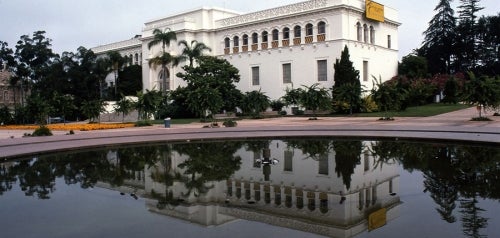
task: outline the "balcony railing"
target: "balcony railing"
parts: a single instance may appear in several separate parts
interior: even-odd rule
[[[290,44],[288,43],[290,43],[289,39],[286,39],[282,40],[282,46],[289,46]]]
[[[318,42],[322,42],[325,41],[326,37],[326,35],[324,34],[320,34],[318,35],[317,36],[317,40]]]

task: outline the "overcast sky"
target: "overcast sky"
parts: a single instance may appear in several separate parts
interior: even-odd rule
[[[46,36],[52,40],[53,50],[59,54],[65,51],[75,52],[80,45],[89,48],[132,38],[135,34],[140,34],[145,22],[155,19],[203,6],[223,7],[244,13],[251,12],[303,1],[303,0],[198,0],[184,0],[178,1],[168,0],[0,0],[0,40],[8,43],[10,48],[15,49],[15,46],[21,35],[32,35],[33,31],[42,30],[47,31]],[[399,21],[403,24],[399,29],[400,56],[406,55],[419,46],[423,38],[422,33],[427,27],[429,21],[434,14],[433,9],[440,0],[422,0],[418,1],[402,0],[378,0],[379,3],[399,10]],[[479,5],[486,8],[479,15],[493,15],[500,12],[500,0],[482,0]],[[454,0],[454,5],[458,4],[459,0]]]

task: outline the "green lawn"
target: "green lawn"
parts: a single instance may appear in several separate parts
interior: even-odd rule
[[[458,110],[465,109],[471,107],[470,105],[456,104],[430,104],[421,106],[413,107],[408,107],[405,111],[399,112],[389,112],[387,116],[394,117],[425,117],[437,115]],[[195,122],[200,122],[200,118],[191,118],[183,119],[171,118],[171,124],[187,124]],[[383,117],[386,115],[382,112],[374,112],[372,113],[357,113],[352,116],[356,117]],[[155,120],[151,122],[154,124],[164,124],[164,120]],[[333,116],[347,116],[349,115],[343,114],[337,114]]]
[[[388,113],[388,116],[393,117],[425,117],[437,115],[454,111],[464,109],[471,107],[470,105],[456,104],[445,104],[431,104],[420,106],[412,107],[408,107],[405,111],[397,112],[392,111]],[[366,117],[382,117],[386,114],[382,112],[374,112],[372,113],[358,113],[353,116]]]

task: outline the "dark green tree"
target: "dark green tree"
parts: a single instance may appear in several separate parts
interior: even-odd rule
[[[463,94],[463,99],[464,101],[474,105],[479,106],[478,114],[480,119],[482,116],[482,112],[481,107],[490,108],[498,108],[500,104],[500,77],[493,78],[486,76],[477,77],[472,73],[470,71],[469,75],[469,80],[466,82]]]
[[[451,103],[456,104],[459,102],[459,86],[458,81],[453,77],[451,77],[446,81],[443,92],[444,96],[443,102],[447,103]]]
[[[189,93],[201,88],[209,88],[215,90],[220,94],[223,103],[221,109],[228,111],[235,111],[242,98],[242,93],[237,89],[235,84],[239,82],[240,79],[239,70],[232,65],[227,60],[209,56],[203,56],[198,61],[199,65],[195,67],[191,67],[187,65],[183,67],[184,72],[178,73],[177,77],[183,79],[187,84],[186,88]],[[212,111],[212,113],[219,113],[219,111]]]
[[[478,21],[478,41],[480,45],[478,49],[480,66],[477,73],[493,76],[500,74],[500,12],[496,15],[492,16],[482,16]]]
[[[51,108],[47,101],[38,94],[34,93],[30,95],[30,96],[27,100],[26,108],[29,118],[31,118],[31,122],[32,122],[43,125],[46,124]]]
[[[80,109],[84,116],[88,117],[90,121],[91,122],[95,122],[96,119],[100,120],[100,114],[105,111],[104,110],[105,102],[102,100],[94,100],[90,101],[87,101],[83,102]]]
[[[187,100],[188,107],[201,118],[206,118],[207,113],[211,116],[212,122],[214,118],[213,115],[217,113],[223,108],[224,102],[221,93],[216,89],[209,87],[209,85],[201,85],[201,86],[189,92]]]
[[[405,76],[409,78],[410,79],[417,79],[424,78],[427,76],[428,70],[428,63],[426,58],[421,56],[418,56],[411,54],[408,55],[403,57],[398,69],[400,77],[401,76]]]
[[[16,61],[15,63],[14,53],[12,49],[8,47],[8,43],[6,42],[0,41],[0,69],[2,70],[5,68],[3,67],[8,68],[15,66]]]
[[[145,93],[141,91],[139,92],[138,93],[138,101],[135,105],[138,112],[139,119],[146,120],[150,120],[151,116],[156,117],[155,113],[159,112],[158,111],[158,107],[160,104],[162,100],[162,92],[145,90],[147,91]]]
[[[10,109],[5,105],[4,105],[0,107],[0,125],[8,125],[12,123],[13,123],[13,116]]]
[[[330,108],[331,97],[326,89],[322,87],[320,87],[318,83],[308,86],[303,85],[304,89],[303,88],[301,95],[300,93],[299,100],[300,104],[308,110],[312,110],[314,117],[316,114],[317,110],[325,110]]]
[[[461,10],[458,11],[459,15],[458,19],[459,21],[457,29],[457,47],[454,48],[457,50],[457,63],[458,70],[464,72],[468,71],[473,70],[477,67],[478,63],[478,53],[479,45],[478,39],[477,16],[478,12],[484,8],[479,6],[480,0],[459,0],[461,4],[457,7]]]
[[[387,114],[391,110],[399,110],[401,105],[402,100],[404,96],[402,94],[395,85],[393,85],[390,81],[386,82],[382,82],[380,77],[378,81],[373,75],[373,79],[372,98],[377,104],[380,109],[386,113],[384,119],[388,119],[392,118]]]
[[[131,96],[137,94],[137,92],[142,90],[142,66],[138,65],[133,65],[125,67],[124,66],[123,70],[119,71],[120,84],[118,86],[118,93],[121,95]]]
[[[55,58],[58,58],[58,55],[52,52],[51,45],[51,39],[45,37],[45,31],[35,31],[31,37],[27,35],[22,35],[17,43],[15,53],[15,58],[17,63],[15,73],[17,78],[20,82],[23,94],[30,90],[33,93],[39,93],[45,91],[36,86],[46,77],[46,75],[50,72],[49,67]],[[26,95],[22,95],[22,101],[25,96]]]
[[[135,103],[127,98],[122,96],[122,97],[119,101],[118,100],[114,106],[115,111],[122,114],[122,122],[124,122],[125,116],[129,114],[132,110],[136,108]]]
[[[250,114],[252,117],[257,118],[259,117],[259,113],[266,110],[270,105],[270,101],[269,97],[259,90],[259,91],[254,90],[250,92],[246,92],[241,104],[241,107],[244,112]]]
[[[51,106],[51,115],[56,116],[61,116],[63,119],[64,124],[66,121],[66,117],[73,112],[73,110],[77,109],[77,108],[74,104],[74,100],[73,96],[68,94],[64,95],[59,94],[57,91],[54,91],[51,98],[49,102]]]
[[[427,60],[429,70],[431,74],[442,73],[450,73],[452,68],[451,69],[453,55],[456,53],[454,49],[455,45],[454,43],[456,38],[456,19],[454,15],[454,11],[450,4],[453,0],[440,0],[434,10],[436,13],[429,23],[427,30],[423,32],[425,36],[422,47],[419,50],[419,55],[424,56]]]
[[[359,78],[359,71],[354,68],[353,63],[350,59],[349,50],[346,44],[342,52],[340,60],[336,58],[336,62],[334,65],[334,85],[332,89],[332,94],[335,99],[340,100],[335,96],[335,92],[338,91],[341,86],[346,85],[350,85],[351,91],[349,92],[353,95],[348,95],[341,101],[337,101],[338,106],[339,105],[346,101],[351,102],[350,105],[353,111],[358,111],[361,106],[361,92],[362,94],[361,84]],[[357,100],[352,100],[354,98]]]

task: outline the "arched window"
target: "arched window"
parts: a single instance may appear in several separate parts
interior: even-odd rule
[[[294,27],[294,37],[296,38],[300,38],[301,36],[301,27],[298,25]]]
[[[160,91],[166,91],[170,90],[170,74],[168,69],[166,67],[164,72],[164,70],[160,70],[158,77],[158,84],[160,88]]]
[[[239,47],[239,37],[238,36],[234,36],[233,41],[233,46],[235,47]]]
[[[139,56],[137,52],[134,57],[135,57],[135,64],[139,64]]]
[[[279,35],[279,31],[276,29],[275,28],[272,32],[272,41],[278,41]]]
[[[368,27],[365,23],[363,26],[364,38],[364,42],[367,43],[368,43],[368,36],[369,38],[368,31]]]
[[[290,29],[287,27],[286,26],[283,30],[283,39],[286,40],[290,38]]]
[[[258,44],[258,34],[257,33],[253,33],[252,36],[252,44]]]
[[[233,39],[233,53],[239,53],[239,38],[238,36],[234,36]]]
[[[356,24],[357,30],[357,41],[362,41],[362,27],[360,23],[359,22]]]
[[[325,34],[326,32],[326,23],[322,21],[318,23],[318,34]]]
[[[306,36],[312,36],[313,34],[313,25],[311,24],[307,24],[306,27]]]
[[[230,39],[226,37],[224,41],[225,48],[229,48],[230,46]]]
[[[247,46],[248,44],[248,35],[246,34],[244,34],[242,38],[243,44],[243,46]]]
[[[262,41],[263,43],[267,43],[268,41],[268,33],[269,32],[266,31],[262,32]]]
[[[375,44],[375,31],[373,26],[370,26],[370,42],[371,44]]]

